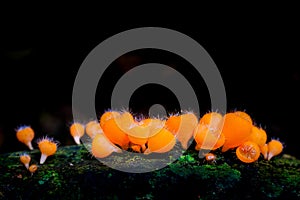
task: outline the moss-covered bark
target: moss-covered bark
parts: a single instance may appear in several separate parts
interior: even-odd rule
[[[44,165],[40,165],[37,171],[32,176],[19,161],[19,155],[24,152],[18,152],[0,155],[0,199],[7,199],[96,199],[166,199],[177,198],[184,195],[188,199],[293,199],[300,199],[300,161],[291,156],[285,155],[279,156],[268,162],[261,159],[257,162],[250,164],[245,164],[236,159],[234,152],[227,152],[223,154],[216,152],[218,158],[216,163],[208,163],[198,157],[197,152],[193,150],[189,150],[175,162],[162,169],[147,173],[128,173],[122,172],[109,168],[91,156],[84,146],[70,146],[60,147],[58,151],[55,155],[48,158]],[[134,166],[134,159],[126,160],[126,157],[120,157],[114,164],[130,165]],[[40,152],[35,150],[28,153],[32,156],[31,164],[38,163]],[[142,159],[137,155],[136,159]]]

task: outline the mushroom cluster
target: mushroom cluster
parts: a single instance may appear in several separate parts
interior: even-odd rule
[[[164,153],[170,151],[178,141],[183,149],[187,149],[193,138],[196,143],[195,149],[198,150],[204,149],[209,150],[215,150],[221,148],[222,152],[235,148],[237,158],[246,163],[257,161],[261,153],[268,160],[282,152],[283,146],[281,142],[277,140],[273,140],[267,143],[267,134],[262,128],[254,125],[252,119],[246,112],[238,111],[227,113],[224,116],[216,112],[207,113],[198,120],[197,116],[191,112],[171,116],[163,119],[155,118],[134,118],[130,112],[106,111],[100,118],[99,122],[95,121],[89,121],[86,125],[75,123],[70,127],[70,132],[77,144],[79,144],[79,138],[83,136],[85,131],[92,140],[92,154],[98,158],[103,158],[108,156],[114,152],[120,153],[124,150],[130,150],[137,153],[149,154],[152,153]]]
[[[54,138],[45,137],[44,138],[38,139],[37,143],[40,151],[41,151],[40,164],[43,164],[46,160],[48,156],[54,155],[57,149],[58,142],[54,141]],[[33,150],[32,141],[34,138],[35,134],[33,129],[29,126],[20,126],[16,131],[16,136],[19,141],[23,143],[31,150]],[[24,154],[20,156],[20,160],[31,173],[35,172],[37,169],[37,165],[28,166],[31,159],[29,155],[28,154]]]

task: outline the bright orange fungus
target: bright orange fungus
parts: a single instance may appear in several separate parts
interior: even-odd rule
[[[210,150],[214,150],[221,147],[224,144],[225,140],[224,134],[222,134],[220,128],[221,128],[222,120],[223,118],[221,114],[215,112],[211,112],[204,115],[200,120],[194,132],[194,138],[197,144],[195,148],[197,150],[203,149]]]
[[[97,135],[95,134],[99,134],[103,133],[103,132],[102,128],[101,128],[99,123],[96,121],[91,121],[87,123],[85,127],[86,134],[90,136],[89,137],[92,139]]]
[[[212,153],[207,153],[205,156],[206,161],[211,162],[216,162],[216,155]]]
[[[38,168],[38,166],[34,164],[33,165],[29,165],[31,166],[27,169],[31,172],[31,174],[35,173]]]
[[[221,147],[224,143],[225,142],[225,138],[223,134],[222,135],[219,129],[215,130],[211,128],[210,130],[209,125],[203,124],[198,124],[198,125],[195,130],[194,134],[194,138],[197,144],[195,148],[197,150],[203,149],[210,150],[214,150]]]
[[[127,150],[129,146],[129,139],[127,133],[131,126],[135,124],[135,122],[132,116],[129,112],[125,112],[120,115],[120,116],[113,118],[110,119],[105,122],[102,128],[105,135],[112,143],[119,145],[122,149]]]
[[[280,154],[282,152],[283,148],[283,146],[281,142],[277,140],[273,140],[275,139],[271,140],[268,144],[268,160],[269,160],[273,157]]]
[[[57,143],[52,140],[54,139],[46,137],[44,138],[39,141],[38,142],[38,146],[41,152],[40,164],[43,164],[46,160],[48,156],[54,155],[57,150]]]
[[[260,150],[259,146],[255,143],[250,141],[246,141],[248,142],[245,142],[236,149],[236,154],[239,159],[243,162],[248,163],[254,162],[254,161],[258,160],[258,159],[260,155]]]
[[[115,111],[108,111],[106,112],[101,116],[100,121],[100,125],[102,129],[104,125],[105,123],[105,122],[113,118],[120,116],[120,113]]]
[[[79,123],[73,123],[70,127],[70,133],[74,139],[75,143],[79,145],[80,143],[80,139],[84,134],[84,125],[83,125]]]
[[[158,133],[148,139],[148,148],[146,149],[144,153],[147,154],[152,153],[150,152],[163,153],[169,151],[173,148],[176,142],[176,140],[174,136],[171,132],[164,128],[162,128]]]
[[[260,148],[261,152],[264,157],[265,160],[269,159],[268,158],[268,144],[266,144],[261,147]]]
[[[118,147],[116,146],[108,140],[108,138],[103,134],[97,134],[94,138],[92,142],[92,152],[93,156],[97,157],[98,158],[103,158],[108,156],[114,152],[122,153],[121,152],[123,151]]]
[[[238,112],[229,113],[225,114],[224,119],[222,131],[222,135],[223,133],[225,137],[225,142],[222,149],[222,152],[224,152],[231,148],[233,148],[239,146],[244,142],[245,142],[250,135],[251,135],[252,127],[252,121],[250,117],[247,113],[240,111],[236,111]]]
[[[24,126],[20,127],[17,131],[16,135],[18,140],[23,143],[31,150],[33,150],[32,143],[31,143],[34,137],[34,133],[33,129],[29,126]]]
[[[20,157],[20,161],[24,164],[27,169],[29,168],[30,160],[31,162],[31,157],[27,154],[22,154]]]
[[[166,122],[165,127],[174,134],[179,142],[180,142],[183,149],[187,149],[188,148],[188,144],[193,135],[195,129],[198,123],[198,119],[196,115],[192,113],[188,113],[177,116],[170,116]]]
[[[221,128],[223,117],[220,113],[215,112],[211,112],[209,113],[205,113],[207,114],[203,115],[199,122],[199,124],[204,124],[209,125],[210,128],[216,129],[216,130]]]
[[[252,129],[251,133],[248,139],[247,140],[254,142],[259,146],[261,147],[265,145],[267,140],[267,135],[265,131],[261,128],[259,128],[255,126],[253,126]]]

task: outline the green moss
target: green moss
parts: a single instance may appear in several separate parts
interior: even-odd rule
[[[128,173],[117,171],[106,166],[93,157],[83,145],[60,147],[55,155],[48,157],[44,165],[39,165],[38,170],[32,176],[19,160],[19,155],[25,152],[17,152],[0,155],[0,199],[24,199],[28,198],[47,199],[63,198],[68,199],[93,199],[97,198],[110,199],[169,199],[184,195],[188,199],[279,199],[300,199],[300,161],[293,157],[286,155],[278,156],[269,161],[264,161],[261,157],[257,163],[246,164],[239,161],[233,152],[223,153],[216,151],[217,163],[209,163],[198,157],[198,151],[188,150],[177,161],[172,162],[172,155],[164,154],[165,162],[170,164],[162,169],[147,173]],[[136,167],[136,162],[143,161],[150,168],[153,161],[161,158],[154,156],[150,162],[138,154],[132,158],[116,154],[113,158],[108,157],[102,160],[111,162],[116,166]],[[33,164],[38,164],[40,153],[37,149],[27,153],[31,155]],[[178,149],[178,153],[182,153],[182,149]]]

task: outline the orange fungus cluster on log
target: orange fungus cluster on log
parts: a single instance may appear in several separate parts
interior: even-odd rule
[[[163,153],[171,151],[177,143],[184,149],[188,148],[194,139],[196,144],[194,149],[199,150],[203,149],[212,151],[218,149],[224,152],[230,149],[235,149],[237,158],[243,162],[248,163],[252,163],[259,159],[260,155],[266,160],[269,160],[282,152],[283,146],[280,141],[273,139],[267,143],[267,135],[265,130],[255,125],[250,117],[246,112],[240,111],[230,112],[223,115],[217,112],[208,112],[199,119],[192,111],[163,118],[135,118],[130,112],[126,111],[119,112],[115,111],[107,111],[101,116],[99,121],[95,120],[89,122],[85,124],[75,122],[69,127],[70,133],[76,144],[80,144],[80,139],[86,133],[91,140],[91,151],[93,155],[98,158],[104,158],[114,153],[121,153],[128,150],[132,152],[145,154],[158,153]],[[48,156],[54,155],[57,150],[57,143],[51,138],[45,137],[37,141],[41,154],[40,164],[44,163]],[[31,151],[33,148],[31,142],[34,137],[34,130],[29,126],[22,126],[16,130],[16,136],[19,141],[26,145]],[[30,156],[23,154],[20,158],[21,162],[29,169]],[[211,154],[207,154],[206,161],[215,161],[216,157]]]
[[[177,141],[184,150],[191,144],[193,138],[196,143],[195,149],[198,150],[204,149],[209,150],[215,150],[220,148],[223,153],[230,149],[235,149],[237,158],[243,162],[248,163],[255,162],[261,155],[267,160],[281,153],[283,148],[282,143],[277,140],[273,140],[267,143],[267,134],[263,129],[254,125],[250,116],[245,112],[239,111],[226,113],[225,115],[215,112],[211,112],[204,115],[199,119],[194,113],[190,112],[171,116],[163,119],[155,118],[146,118],[138,119],[134,118],[130,112],[107,111],[101,116],[99,122],[95,121],[88,122],[85,126],[85,131],[92,140],[92,154],[98,158],[103,158],[108,156],[114,152],[119,153],[125,150],[130,150],[137,153],[149,154],[152,153],[164,153],[170,151],[175,145]]]

